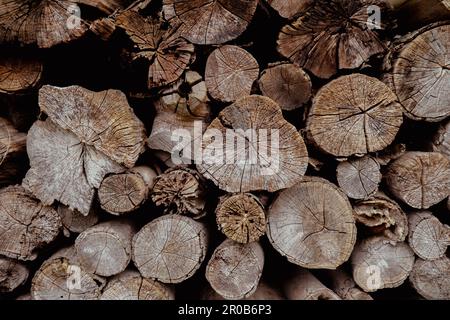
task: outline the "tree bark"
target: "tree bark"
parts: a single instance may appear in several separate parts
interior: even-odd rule
[[[335,269],[349,259],[356,240],[356,228],[351,205],[348,199],[339,188],[322,178],[310,177],[305,177],[302,182],[289,189],[282,191],[270,207],[268,215],[268,238],[276,250],[291,262],[305,268],[314,269]]]
[[[251,242],[258,241],[260,237],[264,235],[266,231],[266,217],[264,208],[257,197],[248,193],[240,194],[229,195],[222,197],[216,209],[216,221],[220,231],[226,235],[230,239],[243,244]]]
[[[132,222],[124,220],[115,220],[98,224],[86,230],[79,235],[75,242],[76,253],[80,263],[87,272],[106,277],[118,274],[125,270],[131,259],[131,247],[132,239],[135,233],[135,228]]]
[[[412,285],[420,295],[429,300],[450,300],[450,259],[447,257],[443,257],[433,261],[428,261],[420,259],[417,259],[415,263],[409,279]]]
[[[164,283],[179,283],[191,277],[199,268],[205,257],[208,244],[208,233],[205,225],[190,218],[178,215],[166,215],[152,221],[141,229],[135,236],[133,240],[132,258],[135,265],[143,277],[148,278],[155,279]]]
[[[450,246],[450,227],[441,223],[440,221],[429,212],[418,212],[408,215],[409,223],[409,234],[408,241],[411,248],[421,259],[428,260],[435,260],[441,258],[445,255],[448,246]]]
[[[360,289],[356,284],[351,276],[346,273],[341,267],[336,270],[328,272],[332,280],[332,284],[331,288],[341,299],[346,300],[373,300],[371,296],[365,292]]]
[[[240,244],[228,239],[217,247],[208,263],[206,270],[206,278],[214,290],[220,295],[226,299],[234,300],[241,299],[251,296],[256,291],[261,277],[264,264],[264,253],[262,248],[258,242],[254,242],[247,244]]]
[[[362,158],[353,159],[340,163],[337,168],[337,179],[340,187],[347,195],[349,197],[353,199],[367,199],[374,195],[377,191],[382,178],[379,163],[372,157],[367,156]]]
[[[339,296],[334,292],[321,283],[316,277],[311,274],[307,269],[297,268],[295,272],[286,283],[284,287],[284,292],[286,296],[289,300],[341,300]]]
[[[202,177],[197,171],[183,167],[177,167],[168,170],[156,178],[154,186],[151,195],[152,200],[154,201],[156,205],[164,207],[164,212],[170,214],[177,214],[188,215],[196,219],[202,218],[206,213],[205,209],[206,201],[206,192],[204,179]]]
[[[102,294],[100,300],[175,300],[175,293],[173,288],[154,280],[143,278],[137,271],[127,270],[115,276],[109,281]]]
[[[40,202],[34,198],[20,186],[10,186],[0,190],[0,254],[14,259],[25,260],[34,260],[37,256],[39,249],[55,240],[61,229],[61,221],[57,213],[53,208],[45,206]]]
[[[19,262],[15,260],[7,258],[0,257],[0,293],[9,292],[13,291],[24,284],[27,280],[29,276],[29,271],[27,267]]]
[[[150,190],[153,186],[154,181],[156,177],[156,173],[149,167],[141,167],[137,170],[131,171],[121,174],[110,175],[103,180],[98,190],[99,201],[102,208],[109,213],[118,216],[137,210],[140,206],[144,204],[148,197]]]
[[[407,152],[389,166],[388,171],[385,177],[387,185],[393,195],[415,209],[427,209],[443,200],[447,198],[450,193],[450,160],[439,153],[415,152]]]
[[[252,89],[253,83],[257,80],[259,73],[259,65],[255,58],[247,51],[237,46],[225,45],[212,52],[208,58],[206,65],[205,76],[206,85],[209,93],[214,99],[224,102],[234,102],[239,98],[250,94]]]
[[[357,222],[365,226],[367,231],[373,235],[383,235],[391,240],[400,242],[405,241],[406,237],[408,234],[408,220],[406,215],[398,204],[384,194],[379,192],[374,196],[367,200],[357,202],[354,206],[354,216]]]
[[[56,253],[45,262],[36,273],[32,281],[31,294],[33,300],[96,300],[100,297],[102,288],[104,287],[106,281],[102,278],[85,271],[79,262],[73,247],[60,250]]]
[[[356,283],[366,292],[374,292],[381,289],[388,288],[394,288],[400,286],[409,275],[413,267],[414,261],[414,254],[408,245],[403,242],[396,243],[384,237],[372,237],[363,240],[356,245],[351,258],[351,262],[353,270],[353,277]]]
[[[391,144],[396,136],[403,121],[402,109],[395,95],[390,88],[377,79],[360,74],[353,74],[340,77],[321,88],[315,97],[307,119],[307,130],[309,139],[323,151],[336,157],[347,157],[353,155],[361,155],[382,150]]]
[[[305,104],[310,100],[312,92],[312,84],[309,75],[302,69],[293,64],[282,63],[271,66],[263,71],[259,81],[259,87],[263,94],[278,103],[283,110],[293,110],[299,108]]]

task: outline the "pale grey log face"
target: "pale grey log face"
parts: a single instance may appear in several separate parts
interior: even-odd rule
[[[427,299],[434,300],[443,299],[441,300],[446,300],[450,299],[450,258],[444,257],[440,259],[432,261],[428,261],[420,259],[417,259],[415,263],[409,279],[411,283],[420,295]]]

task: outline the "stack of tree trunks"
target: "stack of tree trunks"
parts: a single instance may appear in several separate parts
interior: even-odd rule
[[[450,53],[450,0],[139,0],[0,0],[0,299],[143,299],[344,299],[450,299]],[[232,159],[218,161],[217,144],[231,131],[245,136],[241,145],[226,145],[222,151],[236,150]],[[185,152],[188,145],[202,154]],[[182,132],[184,145],[173,135]],[[246,135],[258,131],[258,141]]]

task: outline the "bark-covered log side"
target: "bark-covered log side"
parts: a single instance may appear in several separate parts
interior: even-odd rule
[[[337,294],[327,287],[317,279],[314,275],[310,273],[307,269],[297,268],[294,273],[284,286],[284,293],[289,300],[342,300]]]

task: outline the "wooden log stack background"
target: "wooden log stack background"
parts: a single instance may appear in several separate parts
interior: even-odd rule
[[[0,299],[329,299],[450,299],[450,0],[137,0],[0,0]],[[265,155],[247,135],[244,144],[237,147],[237,155],[256,154],[257,162],[237,161],[215,162],[209,146],[219,142],[208,134],[212,129],[225,137],[231,129],[243,133],[253,130],[278,131]],[[186,144],[199,143],[207,155],[201,160],[177,151],[183,162],[175,161],[173,133],[181,130],[192,134]]]

